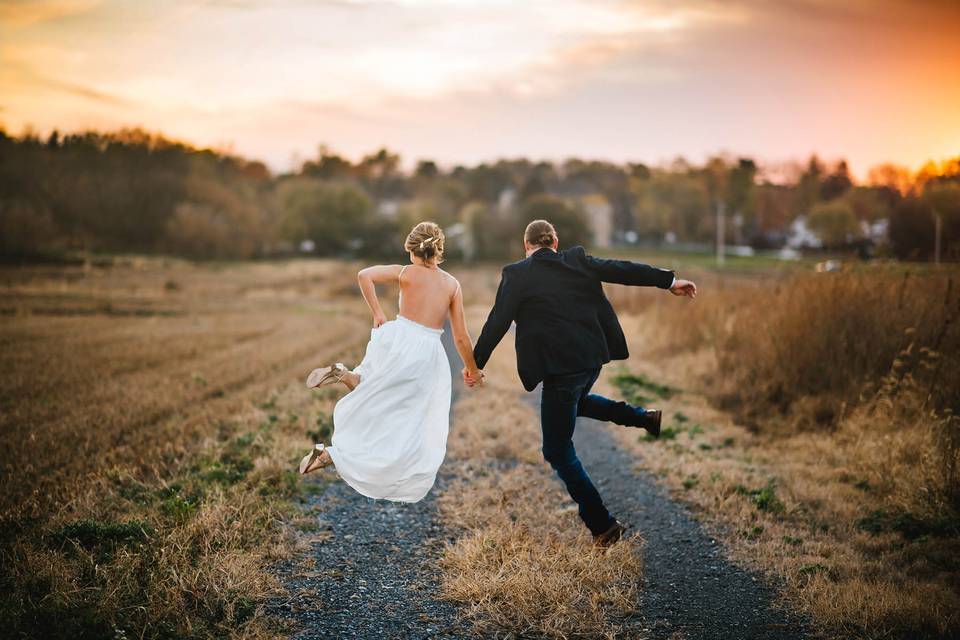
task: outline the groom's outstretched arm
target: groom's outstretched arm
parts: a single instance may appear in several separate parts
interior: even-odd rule
[[[653,286],[663,289],[671,289],[675,279],[673,271],[659,268],[646,264],[624,260],[606,259],[591,256],[584,253],[584,259],[588,268],[594,272],[601,281],[634,286]]]
[[[518,302],[515,287],[511,287],[510,276],[505,268],[502,273],[494,305],[489,314],[474,348],[474,358],[479,369],[483,369],[495,348],[499,343],[509,328],[515,317]]]

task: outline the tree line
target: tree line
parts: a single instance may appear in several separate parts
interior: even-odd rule
[[[358,255],[373,257],[394,255],[409,226],[422,219],[435,220],[450,231],[449,254],[477,259],[514,256],[519,235],[527,220],[540,217],[553,220],[565,245],[593,243],[600,228],[590,202],[602,204],[604,243],[712,242],[716,236],[716,209],[725,212],[727,242],[765,248],[782,246],[793,222],[801,218],[827,248],[848,247],[863,239],[868,228],[885,220],[888,251],[901,258],[930,259],[938,217],[944,258],[960,259],[960,158],[926,165],[918,173],[890,164],[873,168],[866,184],[855,184],[844,161],[829,165],[816,157],[775,182],[750,158],[715,157],[698,166],[679,159],[664,167],[574,159],[558,163],[513,159],[443,169],[431,160],[420,160],[411,171],[403,171],[400,157],[385,148],[353,161],[324,147],[293,172],[275,175],[261,162],[191,145],[138,129],[111,132],[11,136],[0,129],[0,255],[7,260],[45,259],[80,252],[166,253],[197,259],[252,258],[306,252],[329,256]]]

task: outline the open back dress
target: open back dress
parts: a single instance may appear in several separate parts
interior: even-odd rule
[[[395,319],[373,329],[362,362],[353,370],[362,377],[360,383],[336,403],[333,414],[334,431],[328,451],[338,473],[347,484],[365,496],[403,502],[417,502],[425,496],[434,484],[437,472],[445,456],[451,399],[451,376],[450,365],[441,341],[443,330],[428,327],[399,315]],[[404,268],[397,279],[402,279]]]

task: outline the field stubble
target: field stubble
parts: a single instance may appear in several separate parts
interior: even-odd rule
[[[0,617],[10,632],[75,637],[126,634],[187,637],[273,635],[258,613],[265,597],[278,588],[266,567],[293,542],[286,523],[297,521],[293,502],[301,487],[294,472],[295,459],[311,442],[329,434],[330,394],[310,395],[302,387],[301,376],[323,361],[356,352],[368,335],[368,321],[353,288],[355,269],[349,264],[317,261],[196,267],[181,262],[135,259],[106,268],[27,268],[4,270],[0,339],[4,376],[0,383],[3,504],[2,539],[4,597]]]

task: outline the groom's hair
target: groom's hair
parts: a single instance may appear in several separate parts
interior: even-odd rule
[[[557,239],[556,231],[554,227],[550,222],[541,219],[530,222],[527,226],[524,235],[525,241],[530,245],[547,247],[552,246]]]

